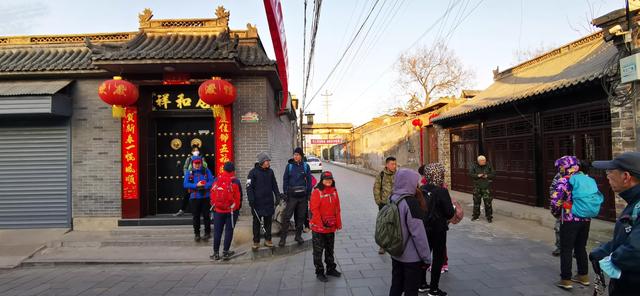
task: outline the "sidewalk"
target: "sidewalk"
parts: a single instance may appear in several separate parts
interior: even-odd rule
[[[525,234],[535,234],[534,238],[549,244],[553,245],[555,238],[553,230],[555,223],[555,219],[550,213],[548,209],[519,204],[502,200],[494,199],[493,202],[494,218],[494,226],[503,226],[509,228],[513,231]],[[604,242],[611,240],[615,223],[594,219],[591,224],[589,237],[590,241],[589,246],[596,246]],[[471,194],[457,191],[451,191],[451,195],[459,200],[461,204],[465,205],[465,216],[470,217],[473,209],[473,200]],[[326,161],[335,165],[354,171],[370,175],[375,177],[378,173],[372,170],[366,169],[359,166],[338,162]],[[510,222],[505,225],[499,224],[500,216],[514,218],[516,219],[514,226],[514,220],[509,220]],[[542,226],[549,231],[534,229],[528,222],[534,222],[538,225]],[[522,225],[516,221],[518,220],[523,221]],[[481,212],[484,213],[484,208]]]
[[[28,259],[36,253],[45,248],[48,242],[59,239],[65,235],[70,229],[16,229],[14,230],[0,230],[0,269],[10,269],[19,266],[24,260]]]

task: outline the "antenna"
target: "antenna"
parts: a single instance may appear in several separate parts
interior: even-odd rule
[[[329,97],[333,95],[333,93],[329,93],[328,90],[324,90],[326,91],[320,96],[323,96],[325,101],[324,103],[325,107],[326,120],[326,124],[330,122],[330,117],[329,110],[330,106]]]

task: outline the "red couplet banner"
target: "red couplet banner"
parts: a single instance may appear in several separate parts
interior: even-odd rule
[[[215,130],[216,132],[215,137],[216,157],[215,170],[214,174],[218,175],[222,173],[224,164],[229,161],[234,161],[233,146],[233,115],[231,106],[225,106],[223,115],[215,118]]]
[[[121,137],[122,157],[122,199],[139,199],[139,162],[138,147],[139,143],[138,126],[138,111],[136,107],[126,107],[126,111],[125,115],[122,119]]]

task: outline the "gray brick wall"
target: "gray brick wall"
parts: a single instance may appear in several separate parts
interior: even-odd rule
[[[445,129],[438,125],[435,125],[436,132],[437,136],[438,150],[438,156],[439,162],[443,164],[445,168],[445,182],[451,186],[451,169],[450,146],[450,136],[449,129]]]
[[[97,94],[98,85],[105,79],[91,79],[87,80],[77,80],[72,89],[73,114],[71,120],[72,142],[72,207],[73,217],[120,217],[121,213],[120,132],[120,120],[112,117],[110,107],[100,100]]]

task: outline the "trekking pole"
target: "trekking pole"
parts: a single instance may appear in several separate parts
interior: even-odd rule
[[[231,218],[231,226],[233,230],[235,228],[234,223],[234,208],[232,205],[231,210],[231,214],[230,212]]]
[[[262,218],[260,217],[255,209],[252,209],[254,214],[259,221],[260,225],[261,228],[264,233],[266,233],[266,230],[264,226],[264,218]]]
[[[607,285],[606,284],[606,280],[602,271],[599,267],[599,262],[595,260],[592,260],[592,263],[595,274],[596,275],[594,279],[594,289],[593,296],[604,296],[605,294],[606,289]]]

